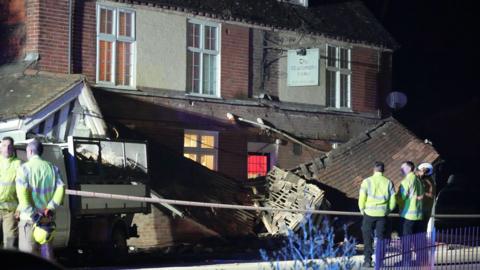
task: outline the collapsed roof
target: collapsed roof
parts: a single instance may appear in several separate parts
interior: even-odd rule
[[[417,164],[424,162],[435,163],[439,158],[439,154],[431,144],[418,138],[405,127],[393,118],[389,118],[346,143],[333,150],[325,155],[318,157],[311,161],[290,169],[294,173],[308,180],[316,181],[326,193],[326,197],[332,204],[332,209],[339,210],[356,210],[356,201],[358,197],[358,193],[362,180],[370,176],[373,172],[373,165],[375,161],[381,161],[385,163],[385,176],[390,179],[398,186],[402,178],[400,167],[403,162],[409,160]]]

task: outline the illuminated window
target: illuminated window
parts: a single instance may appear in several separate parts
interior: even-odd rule
[[[190,19],[187,23],[187,92],[195,94],[215,96],[219,96],[219,53],[219,41],[218,34],[219,25],[215,23]]]
[[[338,108],[351,108],[351,50],[349,49],[327,45],[327,57],[326,80],[327,106]]]
[[[249,153],[248,156],[248,178],[255,178],[260,176],[264,176],[268,173],[269,167],[269,155],[267,154],[253,153]]]
[[[217,160],[218,152],[217,148],[218,142],[218,133],[216,132],[205,131],[191,130],[186,130],[184,134],[184,155],[185,157],[195,161],[212,170],[217,170]]]
[[[134,29],[135,15],[134,11],[110,7],[98,6],[97,11],[98,16],[97,19],[97,82],[107,84],[121,86],[133,86],[133,63],[134,55],[135,33]]]

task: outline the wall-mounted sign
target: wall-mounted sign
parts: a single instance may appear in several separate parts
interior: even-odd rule
[[[319,50],[317,47],[316,49],[290,50],[288,51],[287,66],[287,82],[288,86],[310,86],[319,84]]]

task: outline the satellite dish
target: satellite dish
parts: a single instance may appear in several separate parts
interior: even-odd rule
[[[403,108],[407,103],[407,97],[404,93],[395,91],[390,93],[389,93],[386,99],[387,105],[392,109],[397,110]]]

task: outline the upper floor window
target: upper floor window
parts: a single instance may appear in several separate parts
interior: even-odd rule
[[[134,11],[111,7],[97,6],[97,82],[121,86],[133,86],[133,82],[135,33],[135,13]]]
[[[331,46],[333,45],[327,45],[327,54],[326,77],[326,99],[327,106],[338,108],[350,108],[351,106],[351,50],[346,48]]]
[[[194,20],[189,20],[187,23],[187,92],[194,94],[208,95],[213,96],[220,96],[219,89],[219,60],[220,56],[219,45],[219,25],[214,23]]]
[[[218,133],[209,131],[189,130],[185,130],[184,137],[184,156],[192,160],[197,162],[206,167],[212,170],[217,170],[218,144]]]

